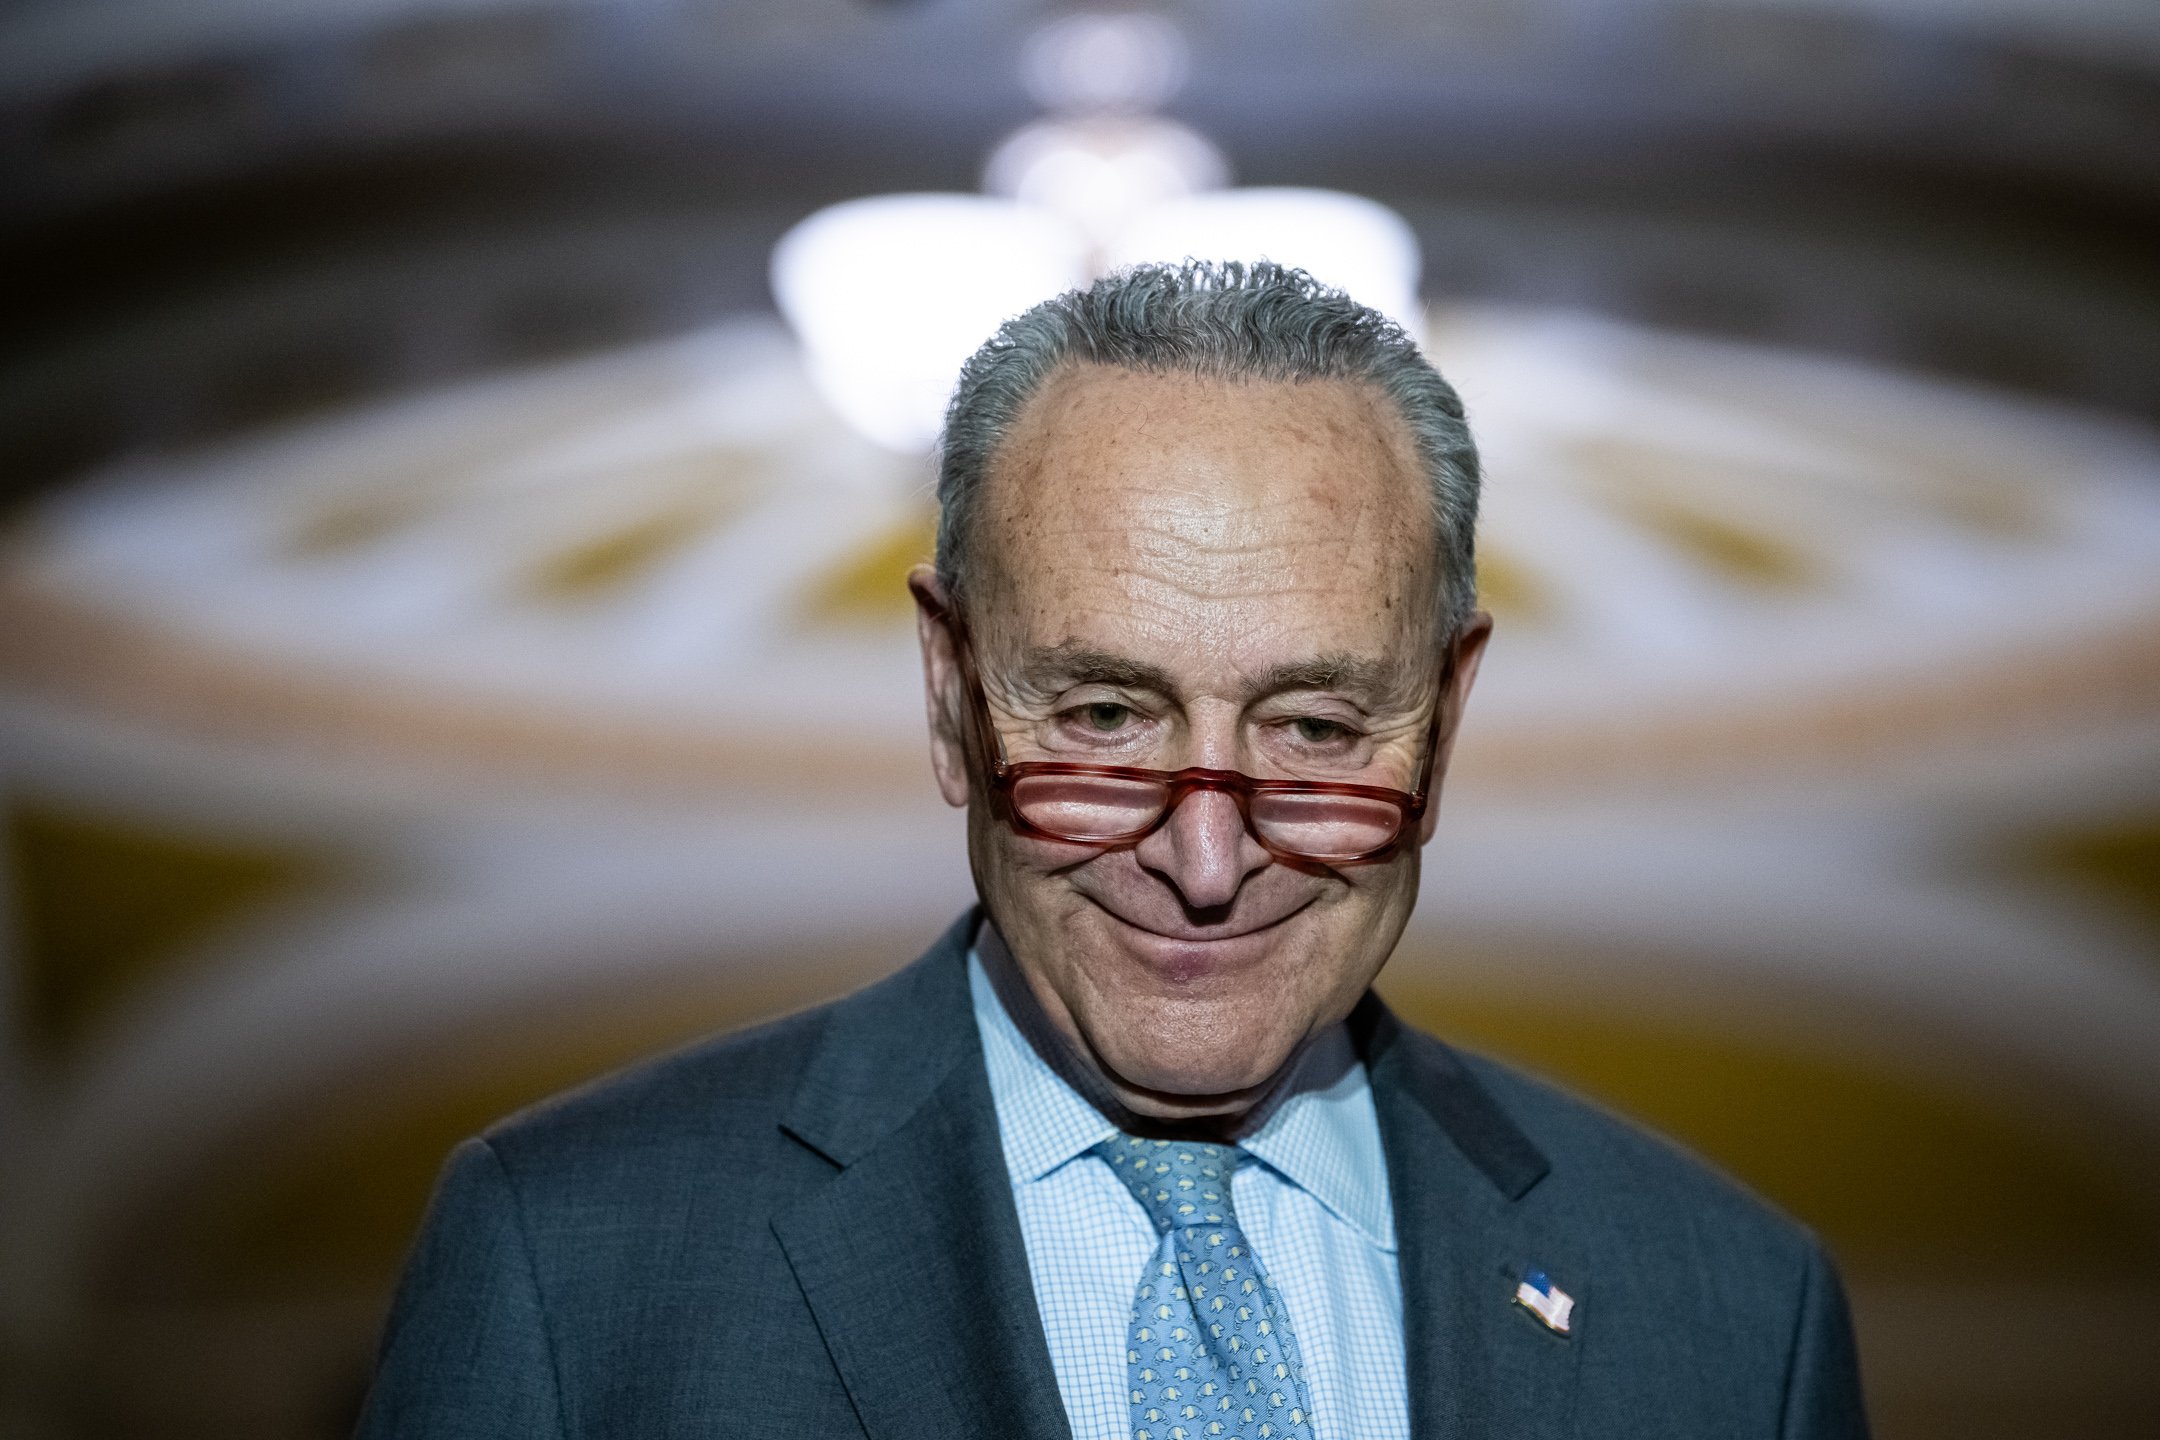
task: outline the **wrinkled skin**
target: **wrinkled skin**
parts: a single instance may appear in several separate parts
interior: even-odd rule
[[[965,612],[994,723],[1008,760],[1067,759],[1168,769],[1197,766],[1412,788],[1434,705],[1444,706],[1435,790],[1490,627],[1481,614],[1452,639],[1455,675],[1445,695],[1431,511],[1406,428],[1382,395],[1348,382],[1229,381],[1076,365],[1052,377],[1030,402],[996,457],[981,505]],[[1102,849],[1020,836],[994,817],[966,740],[969,706],[935,573],[921,566],[909,578],[919,603],[935,772],[945,800],[969,808],[970,863],[996,934],[1070,1060],[1133,1117],[1232,1132],[1310,1038],[1347,1015],[1392,952],[1417,898],[1420,847],[1431,835],[1435,804],[1413,841],[1381,861],[1327,868],[1279,863],[1251,837],[1231,796],[1202,790],[1136,846]]]

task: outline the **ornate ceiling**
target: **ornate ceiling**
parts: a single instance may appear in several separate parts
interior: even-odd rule
[[[51,480],[116,451],[229,432],[269,418],[534,358],[674,333],[767,303],[758,262],[785,226],[823,202],[878,190],[972,188],[994,144],[1032,111],[1018,74],[1022,41],[1056,6],[1012,0],[865,0],[164,6],[114,2],[14,6],[0,24],[0,255],[23,292],[0,352],[0,466],[15,486]],[[2160,46],[2150,8],[2131,3],[1831,3],[1827,0],[1479,0],[1315,6],[1186,2],[1164,7],[1194,44],[1192,73],[1172,112],[1222,144],[1240,183],[1323,183],[1383,197],[1419,226],[1435,296],[1585,308],[1667,326],[1788,343],[2160,415],[2160,296],[2149,263],[2160,206],[2149,158],[2160,138]]]

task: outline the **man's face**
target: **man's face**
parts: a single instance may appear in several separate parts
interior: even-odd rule
[[[994,726],[1009,761],[1064,760],[1165,769],[1196,767],[1413,789],[1436,703],[1449,736],[1486,635],[1482,617],[1457,644],[1456,681],[1442,696],[1443,638],[1435,632],[1437,564],[1427,490],[1405,427],[1384,396],[1347,382],[1236,382],[1081,365],[1059,373],[1036,395],[998,452],[978,516],[967,618]],[[937,770],[947,800],[970,805],[970,859],[987,908],[1044,1012],[1133,1112],[1170,1120],[1236,1113],[1249,1105],[1308,1037],[1346,1015],[1392,951],[1415,901],[1423,830],[1386,860],[1331,867],[1280,862],[1249,835],[1234,797],[1216,790],[1191,794],[1140,843],[1108,849],[1021,836],[996,819],[963,743],[969,704],[950,632],[925,610],[923,629]],[[935,581],[919,570],[917,592],[934,599]]]

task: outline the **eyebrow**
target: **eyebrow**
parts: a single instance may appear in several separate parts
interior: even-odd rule
[[[1381,659],[1344,652],[1333,652],[1309,659],[1279,663],[1261,671],[1247,688],[1250,699],[1297,691],[1335,691],[1377,698],[1389,696],[1401,686],[1399,667]],[[1173,700],[1182,698],[1181,687],[1166,669],[1083,644],[1030,647],[1023,659],[1024,669],[1040,683],[1054,681],[1069,685],[1102,684],[1152,692]]]
[[[1070,643],[1028,648],[1023,657],[1023,671],[1039,682],[1054,680],[1070,685],[1095,683],[1151,691],[1167,698],[1178,698],[1181,690],[1168,672],[1157,666],[1084,645]]]
[[[1280,663],[1260,673],[1252,689],[1256,696],[1303,690],[1334,691],[1384,696],[1400,686],[1399,667],[1382,659],[1343,652],[1333,652],[1308,660]]]

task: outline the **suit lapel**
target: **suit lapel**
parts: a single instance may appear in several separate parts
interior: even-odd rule
[[[1069,1434],[1036,1306],[965,980],[964,955],[975,917],[969,916],[907,972],[837,1008],[784,1128],[840,1167],[828,1186],[774,1221],[774,1228],[865,1429],[874,1440],[990,1433],[1061,1440]]]
[[[1586,1304],[1588,1285],[1567,1237],[1540,1223],[1526,1198],[1546,1173],[1548,1163],[1449,1049],[1402,1026],[1370,995],[1351,1020],[1370,1072],[1389,1168],[1405,1302],[1405,1334],[1412,1434],[1458,1440],[1504,1435],[1513,1440],[1538,1440],[1570,1434],[1581,1352],[1594,1330],[1595,1305]],[[1527,1272],[1543,1268],[1576,1299],[1580,1314],[1566,1338],[1550,1331],[1512,1297]]]

